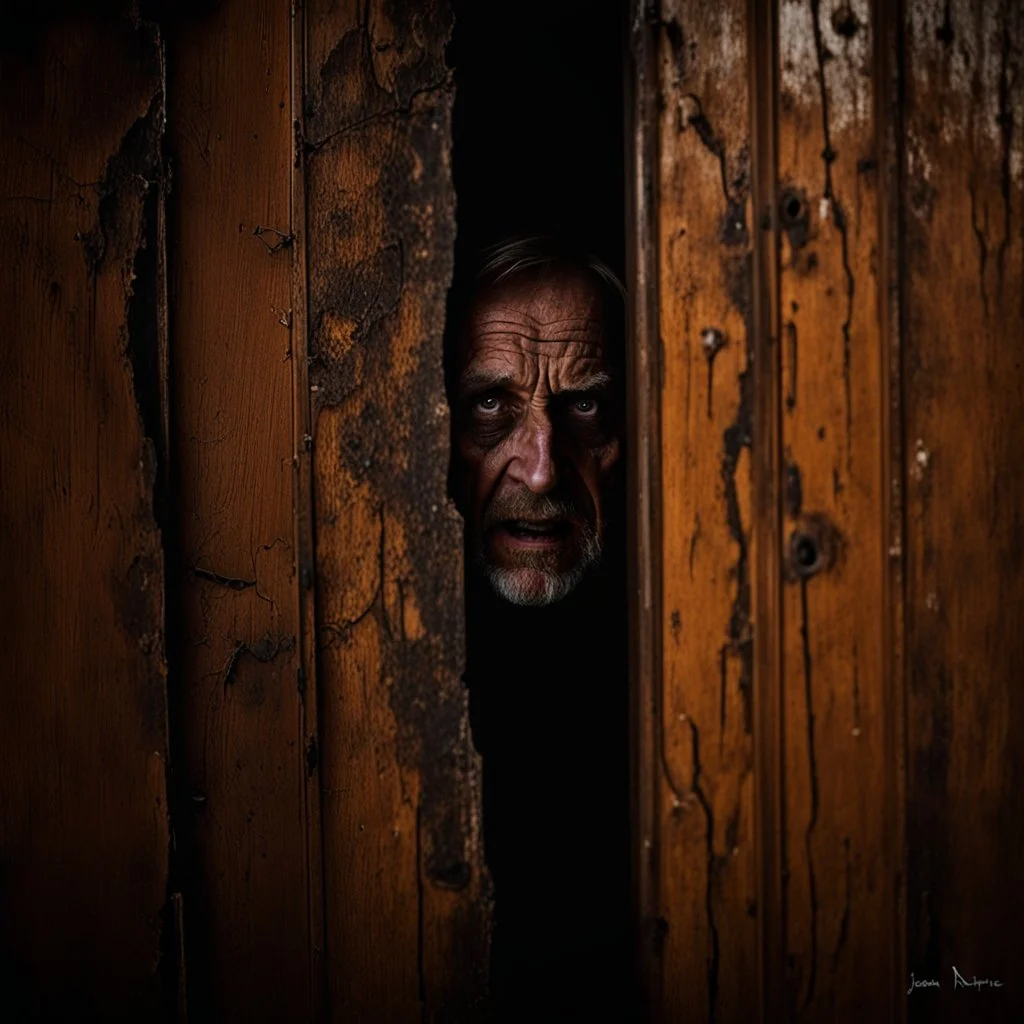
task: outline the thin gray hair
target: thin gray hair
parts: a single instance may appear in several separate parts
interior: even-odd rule
[[[583,251],[574,252],[553,235],[522,235],[506,239],[484,250],[477,276],[477,282],[496,285],[526,271],[561,266],[577,266],[596,277],[603,288],[615,294],[625,303],[627,295],[624,285],[607,263],[591,253]]]

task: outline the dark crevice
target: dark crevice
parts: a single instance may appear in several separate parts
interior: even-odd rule
[[[294,649],[296,641],[295,636],[275,635],[267,633],[262,639],[254,643],[239,641],[232,650],[222,674],[222,684],[225,688],[234,681],[234,676],[239,663],[245,656],[249,656],[262,664],[270,664],[281,654]]]
[[[195,567],[191,569],[192,576],[233,590],[240,591],[256,586],[256,579],[248,580],[226,576],[211,570]]]
[[[564,1004],[583,1017],[578,1003],[615,1005],[630,958],[617,955],[605,970],[594,965],[612,954],[611,935],[629,900],[629,824],[625,649],[625,582],[577,635],[584,590],[534,616],[539,631],[564,622],[565,633],[551,634],[550,655],[538,669],[545,682],[574,652],[580,637],[595,668],[587,702],[551,695],[547,686],[541,715],[520,692],[514,674],[525,651],[496,659],[493,636],[501,650],[500,625],[521,611],[494,605],[469,550],[466,559],[466,683],[470,697],[473,740],[481,756],[485,855],[494,885],[494,931],[491,962],[491,1009],[496,1020],[521,1020],[536,1014],[557,1018]],[[622,161],[623,10],[610,0],[527,0],[514,6],[467,3],[455,3],[455,29],[446,57],[455,74],[452,169],[457,201],[454,278],[449,292],[446,360],[451,402],[455,347],[451,342],[473,290],[473,273],[482,249],[514,234],[553,234],[602,258],[619,274],[623,273],[626,181]],[[673,755],[674,732],[657,707],[655,745],[667,788],[680,806],[695,801],[671,776],[686,777]],[[588,763],[595,737],[609,737],[603,764],[582,788],[576,781],[578,765]],[[543,928],[535,911],[555,898],[568,912],[566,928]],[[424,884],[432,884],[433,832],[424,834]],[[625,575],[616,525],[607,570]],[[586,994],[576,979],[597,968],[603,991]],[[554,729],[561,715],[588,715],[587,728]],[[555,978],[548,951],[558,948],[570,964]],[[437,869],[458,884],[458,872],[439,862]],[[667,922],[653,922],[655,940],[666,932]],[[389,610],[399,615],[400,595],[393,603],[389,580]],[[424,827],[429,825],[429,805],[424,797]],[[676,615],[673,628],[677,636],[683,625]],[[621,758],[611,747],[623,739]],[[449,487],[457,493],[459,482],[453,474]],[[598,952],[576,951],[585,942]]]
[[[798,365],[798,334],[796,324],[792,321],[786,321],[785,330],[789,348],[789,361],[790,367],[789,386],[785,401],[787,411],[792,412],[796,404]]]
[[[719,650],[720,673],[720,718],[719,743],[720,755],[724,755],[724,742],[727,712],[727,665],[728,645],[723,645]]]
[[[841,236],[842,263],[847,283],[845,316],[841,327],[843,336],[843,374],[845,397],[846,455],[847,474],[852,475],[852,415],[851,372],[851,330],[855,285],[855,281],[849,261],[848,234],[846,218],[841,205],[834,196],[832,202],[833,219]]]
[[[345,642],[351,630],[376,611],[378,615],[378,621],[391,639],[391,635],[386,613],[384,592],[385,552],[385,511],[382,503],[377,511],[380,524],[377,555],[378,569],[378,578],[373,591],[365,607],[354,616],[341,622],[324,622],[319,625],[319,630],[334,636]],[[322,647],[323,651],[329,649],[329,645]]]
[[[795,519],[800,516],[802,509],[802,479],[799,467],[795,462],[788,461],[786,468],[785,499],[787,512],[790,517]]]
[[[701,804],[706,820],[706,836],[707,866],[705,890],[705,904],[708,927],[712,945],[711,957],[708,963],[708,1022],[712,1024],[717,1020],[717,1004],[720,962],[720,941],[714,913],[714,884],[719,864],[714,852],[714,814],[701,785],[702,768],[700,759],[699,730],[693,719],[688,718],[692,741],[692,771],[691,790]]]
[[[844,904],[837,943],[832,957],[831,972],[834,978],[838,970],[840,960],[848,939],[852,882],[852,869],[850,853],[850,839],[847,835],[843,840],[845,859],[845,881]]]
[[[163,469],[166,465],[166,457],[164,432],[160,333],[162,328],[159,295],[159,206],[162,201],[162,188],[155,185],[147,188],[143,198],[139,245],[133,260],[131,291],[127,309],[127,344],[132,370],[134,396],[146,438],[152,443],[155,456],[153,499],[154,517],[162,529],[168,519],[168,497],[163,481]]]
[[[421,111],[415,110],[416,100],[423,96],[447,92],[452,88],[451,75],[446,75],[443,79],[416,89],[411,93],[406,103],[386,110],[376,112],[354,120],[329,133],[315,141],[304,140],[303,145],[304,153],[308,156],[316,153],[333,140],[379,122],[393,118],[404,119],[414,116]]]
[[[747,365],[739,376],[740,400],[734,421],[724,432],[721,471],[729,532],[739,549],[734,569],[736,592],[728,622],[729,652],[741,658],[740,687],[743,700],[745,731],[750,734],[752,727],[751,695],[752,663],[752,632],[750,622],[750,582],[748,566],[748,540],[742,524],[736,479],[736,472],[742,449],[751,447],[752,433],[753,386],[751,366],[750,335],[748,331],[748,352]]]
[[[945,0],[944,9],[944,18],[942,24],[936,28],[935,35],[937,40],[947,46],[951,46],[956,38],[951,19],[951,7],[950,0]]]
[[[140,464],[163,557],[164,595],[171,589],[168,551],[172,525],[171,495],[168,480],[168,439],[165,424],[164,334],[166,325],[164,301],[163,208],[166,193],[163,145],[164,121],[163,42],[155,23],[139,21],[137,28],[139,49],[147,61],[154,60],[160,81],[147,110],[125,133],[95,187],[98,199],[96,228],[80,238],[94,290],[97,276],[109,260],[118,260],[127,291],[123,342],[131,370],[131,385],[143,436]],[[166,1019],[182,1015],[180,984],[183,970],[182,902],[177,834],[178,822],[172,767],[174,762],[173,723],[168,712],[167,692],[173,684],[173,634],[166,610],[158,609],[162,659],[171,666],[159,681],[161,716],[165,716],[166,757],[164,775],[168,837],[165,901],[160,911],[159,952],[155,973],[159,979],[161,1007]]]
[[[746,169],[742,169],[738,175],[737,194],[733,195],[729,186],[726,149],[724,143],[715,134],[707,117],[703,111],[698,97],[691,95],[685,98],[693,107],[681,129],[692,127],[706,150],[717,159],[725,209],[723,216],[721,235],[723,243],[728,246],[746,246],[749,241],[749,233],[746,222],[745,186],[747,181]]]
[[[694,581],[694,571],[695,555],[697,544],[701,534],[701,522],[699,513],[695,513],[694,527],[690,542],[689,551],[689,572],[690,580]]]
[[[1003,202],[1003,235],[997,254],[997,268],[1000,300],[1002,297],[1005,255],[1011,241],[1012,201],[1011,155],[1012,151],[1014,126],[1014,112],[1011,99],[1011,93],[1016,83],[1018,68],[1014,65],[1011,72],[1009,56],[1012,45],[1010,31],[1010,3],[1006,1],[1003,5],[1002,14],[1001,64],[998,92],[998,120],[1001,136],[1001,190]]]
[[[988,253],[986,235],[988,228],[988,210],[987,203],[984,209],[984,225],[980,224],[978,219],[976,185],[972,174],[970,185],[971,217],[972,228],[978,244],[979,254],[979,280],[984,316],[988,317],[989,309],[986,282],[986,270]]]
[[[811,938],[810,967],[808,986],[801,1009],[806,1009],[813,999],[816,983],[817,961],[817,916],[818,908],[813,857],[813,832],[817,823],[819,804],[819,795],[814,730],[812,667],[809,636],[808,580],[800,580],[801,590],[801,637],[807,723],[807,750],[811,796],[811,810],[805,834],[805,853],[807,861],[811,922],[810,933]]]

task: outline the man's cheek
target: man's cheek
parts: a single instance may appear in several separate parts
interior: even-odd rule
[[[483,519],[487,503],[494,490],[494,485],[500,473],[501,460],[492,453],[478,453],[477,457],[467,463],[466,493],[468,498],[467,507],[471,512],[474,526],[479,527]]]

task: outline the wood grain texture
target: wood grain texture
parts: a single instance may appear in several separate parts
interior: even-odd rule
[[[479,763],[469,736],[466,693],[460,679],[464,644],[460,519],[445,498],[450,418],[443,391],[442,350],[446,292],[452,272],[454,213],[449,160],[452,91],[443,51],[452,25],[447,5],[425,1],[401,5],[316,0],[306,7],[306,137],[302,140],[308,201],[310,373],[314,420],[313,443],[326,938],[331,1011],[337,1020],[463,1020],[478,1009],[486,984],[489,937],[488,878],[483,864],[479,823]]]
[[[217,1020],[310,1019],[315,1000],[312,979],[305,785],[309,766],[303,706],[293,501],[295,488],[293,419],[291,174],[294,154],[291,100],[291,24],[287,4],[230,0],[180,22],[169,45],[170,135],[174,165],[174,245],[171,249],[173,428],[178,516],[177,577],[181,590],[183,630],[179,661],[184,795],[181,822],[188,871],[184,908],[192,1017]]]
[[[163,119],[161,44],[154,25],[110,18],[104,23],[63,17],[13,47],[6,41],[0,67],[4,88],[0,109],[0,234],[5,254],[2,288],[5,325],[0,367],[0,551],[6,575],[0,637],[4,668],[0,697],[0,934],[4,1015],[14,1019],[159,1019],[162,910],[166,893],[169,835],[165,787],[167,731],[163,621],[163,554],[152,507],[159,438],[157,211],[162,199],[160,147]]]
[[[659,319],[661,350],[661,675],[656,744],[659,763],[657,899],[663,924],[660,991],[655,996],[657,1019],[746,1020],[756,1013],[757,939],[753,801],[750,450],[752,440],[751,311],[752,264],[746,3],[663,5],[660,30]]]
[[[1022,345],[1024,337],[1024,66],[1024,9],[1016,3],[910,1],[905,15],[904,204],[904,357],[908,711],[907,888],[908,969],[919,978],[939,978],[942,990],[913,993],[906,1001],[911,1020],[1020,1020],[1024,1014],[1019,973],[1024,892],[1016,881],[1024,835],[1024,711],[1020,683],[1024,636],[1015,618],[1024,600],[1024,495],[1019,471],[1024,440]],[[954,966],[964,978],[1002,980],[1002,990],[954,989]]]
[[[831,1020],[837,1011],[862,1019],[884,1015],[892,1004],[894,870],[887,857],[887,803],[895,799],[887,746],[884,582],[887,544],[882,522],[882,345],[878,270],[878,155],[873,94],[876,29],[868,0],[833,6],[810,0],[782,0],[779,6],[778,209],[780,236],[780,349],[783,407],[781,427],[785,570],[783,607],[783,889],[788,1019]]]

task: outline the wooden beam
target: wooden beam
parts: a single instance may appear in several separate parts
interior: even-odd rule
[[[313,397],[313,481],[316,521],[316,581],[321,704],[320,717],[327,965],[332,1013],[340,1019],[464,1019],[479,1008],[486,989],[489,946],[489,888],[480,835],[480,765],[469,735],[467,696],[460,678],[464,654],[461,521],[445,495],[450,423],[442,376],[442,337],[454,238],[454,207],[450,171],[452,85],[443,55],[452,20],[446,4],[425,0],[401,6],[315,0],[307,5],[304,157],[308,206],[310,386]]]

